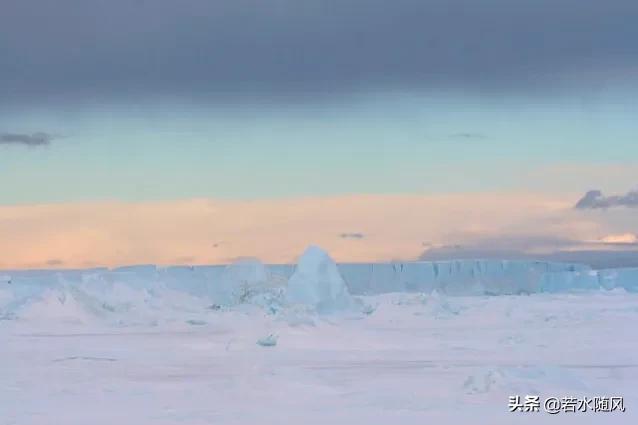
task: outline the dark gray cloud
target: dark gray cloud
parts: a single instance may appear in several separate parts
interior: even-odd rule
[[[587,264],[596,269],[634,267],[638,267],[638,249],[628,250],[589,250],[567,251],[560,251],[540,257],[542,259],[551,261]]]
[[[338,236],[341,238],[346,239],[361,239],[365,238],[365,235],[363,233],[355,232],[352,232],[348,233],[342,233]]]
[[[406,87],[456,87],[483,90],[520,90],[531,92],[571,80],[571,76],[590,71],[591,75],[619,75],[634,78],[629,72],[638,66],[638,3],[634,0],[398,0],[152,0],[20,0],[3,2],[0,17],[0,82],[0,96],[76,92],[92,94],[98,91],[131,94],[165,91],[195,93],[243,92],[272,94],[290,91],[327,93],[391,85]]]
[[[427,249],[419,258],[425,261],[441,261],[479,259],[506,260],[551,261],[586,264],[597,269],[628,267],[638,267],[638,246],[631,244],[624,244],[622,249],[613,249],[602,250],[587,248],[583,242],[557,238],[522,238],[503,238],[485,239],[466,245],[457,245],[434,247]],[[547,248],[547,252],[538,254],[530,253],[530,249],[539,247]]]
[[[638,190],[631,191],[623,195],[617,195],[605,196],[600,190],[593,190],[588,192],[576,203],[575,208],[583,210],[590,209],[605,209],[619,207],[638,208]]]
[[[48,145],[55,137],[51,135],[46,133],[40,132],[30,134],[6,133],[0,133],[0,144],[15,144],[31,146],[37,146]]]
[[[541,248],[549,251],[554,250],[561,250],[575,247],[581,245],[581,242],[563,238],[555,237],[531,236],[524,235],[522,236],[506,236],[480,239],[467,244],[458,244],[441,246],[423,245],[428,247],[420,259],[429,260],[460,259],[474,259],[478,258],[491,259],[512,259],[529,258],[528,252]]]
[[[448,136],[452,139],[457,140],[482,140],[486,138],[486,135],[482,134],[483,133],[471,132],[458,132],[460,133],[455,133]]]

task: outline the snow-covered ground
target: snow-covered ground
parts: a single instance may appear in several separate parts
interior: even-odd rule
[[[163,283],[152,289],[140,282],[119,283],[90,280],[36,288],[5,279],[0,294],[0,425],[291,424],[514,424],[521,423],[638,424],[638,294],[621,289],[491,296],[449,296],[438,292],[388,293],[369,296],[346,295],[333,263],[319,252],[307,261],[293,280],[296,296],[286,295],[287,283],[270,279],[258,263],[245,263],[228,268],[220,282],[231,287],[220,296],[198,296]],[[624,397],[625,412],[563,412],[553,415],[543,412],[508,412],[508,398],[515,395],[549,397]],[[313,287],[305,292],[301,276]],[[210,301],[224,298],[224,305]],[[325,306],[336,301],[326,314]]]

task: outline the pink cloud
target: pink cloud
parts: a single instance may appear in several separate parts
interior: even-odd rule
[[[0,268],[50,267],[57,264],[66,267],[83,267],[89,265],[116,265],[140,263],[174,264],[183,263],[224,263],[238,257],[253,256],[268,262],[291,262],[310,243],[318,244],[328,249],[338,261],[372,261],[418,258],[424,248],[424,242],[435,244],[461,243],[486,236],[548,234],[590,241],[608,229],[599,220],[584,218],[571,211],[573,199],[530,194],[484,193],[427,196],[411,195],[357,195],[337,197],[242,201],[226,201],[202,199],[143,203],[103,202],[13,206],[0,207],[0,253]],[[352,233],[366,235],[356,239],[340,237]]]

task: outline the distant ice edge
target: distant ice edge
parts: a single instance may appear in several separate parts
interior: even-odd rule
[[[586,265],[537,261],[483,260],[456,260],[454,261],[372,263],[341,263],[336,266],[351,295],[372,295],[394,292],[430,292],[434,290],[451,295],[505,295],[547,292],[554,293],[621,288],[631,292],[638,292],[638,268],[593,270]],[[213,286],[224,284],[230,265],[160,267],[152,265],[142,265],[111,269],[63,270],[59,271],[27,270],[1,272],[0,286],[44,285],[51,286],[61,283],[78,283],[94,280],[125,283],[133,287],[148,288],[161,283],[169,288],[186,291],[195,295],[204,295]],[[269,279],[286,283],[295,272],[295,265],[263,265]]]

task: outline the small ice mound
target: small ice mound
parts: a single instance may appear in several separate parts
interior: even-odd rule
[[[58,289],[48,289],[39,297],[25,304],[16,314],[17,318],[28,321],[37,322],[57,322],[73,324],[85,324],[93,321],[93,317],[81,302],[70,292],[62,288]]]
[[[87,305],[98,311],[104,311],[122,316],[131,314],[131,312],[137,312],[141,306],[146,306],[149,302],[152,296],[151,291],[137,287],[132,287],[120,282],[99,282],[97,283],[85,283],[79,287],[85,295]]]
[[[392,303],[398,306],[419,306],[427,304],[428,295],[421,293],[415,294],[417,295],[411,294],[406,295],[402,294],[398,296],[398,298],[392,300]]]
[[[449,301],[448,297],[443,296],[435,290],[427,297],[423,301],[425,308],[425,313],[430,316],[441,319],[449,318],[460,315],[462,309]]]
[[[268,336],[261,338],[257,341],[257,344],[264,347],[273,347],[277,345],[278,337],[273,334],[268,335]]]
[[[11,283],[11,277],[7,275],[0,275],[0,320],[7,320],[12,318],[12,314],[8,310],[9,305],[11,304],[14,299]]]
[[[495,369],[485,369],[467,377],[463,385],[464,390],[468,394],[483,394],[488,393],[496,389],[506,389],[507,386],[505,373],[496,367]]]
[[[371,315],[377,310],[378,306],[378,305],[367,304],[363,303],[362,306],[361,310],[364,315]]]
[[[14,296],[12,292],[8,288],[4,288],[0,285],[0,320],[9,320],[13,318],[13,315],[9,308],[14,300]]]
[[[292,303],[303,304],[311,306],[321,313],[327,313],[352,308],[354,304],[345,282],[340,274],[334,261],[324,250],[315,246],[309,246],[300,258],[293,274],[288,282],[287,291],[287,299]]]
[[[13,294],[10,288],[5,288],[0,286],[0,309],[8,304],[9,304],[9,302],[13,300]]]
[[[522,366],[520,367],[504,367],[482,368],[467,377],[463,384],[464,391],[468,394],[505,393],[518,394],[533,394],[569,392],[575,394],[580,392],[587,391],[587,386],[567,369],[557,366]]]
[[[311,307],[302,305],[295,305],[284,309],[277,315],[277,320],[282,321],[293,327],[301,327],[305,326],[312,327],[316,326],[315,320],[316,316]]]
[[[283,291],[282,285],[277,280],[272,278],[265,265],[257,259],[245,258],[236,261],[226,267],[219,281],[211,285],[211,297],[216,304],[222,306],[233,306],[241,304],[254,304],[272,313],[277,312],[280,308]]]
[[[186,323],[192,326],[203,326],[207,325],[207,322],[203,320],[193,319],[189,319],[191,320],[186,320]]]

